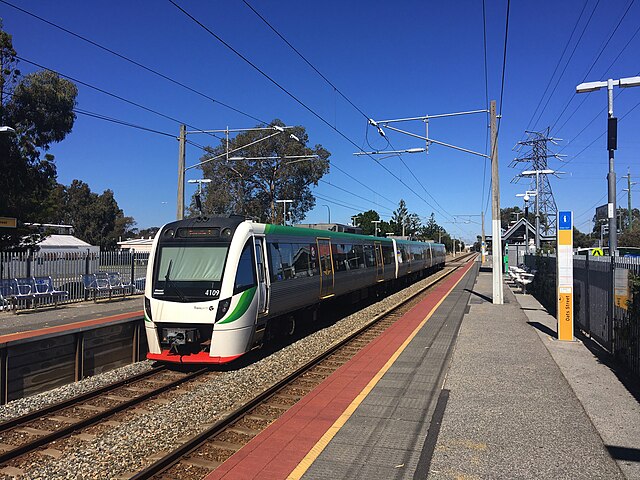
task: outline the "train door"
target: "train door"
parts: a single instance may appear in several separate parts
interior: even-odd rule
[[[267,269],[265,242],[263,237],[254,237],[255,245],[255,253],[257,268],[258,290],[259,294],[258,299],[258,315],[260,316],[268,313],[269,298],[270,292],[269,277]]]
[[[317,242],[320,277],[320,298],[326,298],[334,295],[334,273],[330,239],[317,238]]]
[[[383,281],[384,277],[384,265],[383,260],[382,247],[381,242],[374,242],[374,246],[376,266],[376,281]]]

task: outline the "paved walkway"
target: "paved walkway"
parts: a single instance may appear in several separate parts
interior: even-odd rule
[[[429,478],[445,479],[514,478],[531,479],[587,478],[592,479],[640,478],[640,410],[638,402],[620,382],[614,373],[600,362],[581,342],[560,342],[554,339],[556,322],[531,295],[516,295],[505,287],[505,306],[491,304],[491,272],[481,272],[472,291],[469,311],[462,324],[452,362],[444,387],[448,399],[429,471]]]

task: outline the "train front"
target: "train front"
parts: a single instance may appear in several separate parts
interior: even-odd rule
[[[249,349],[255,326],[257,307],[255,271],[251,222],[246,222],[242,216],[187,219],[167,224],[157,233],[149,260],[144,302],[145,326],[149,348],[148,359],[176,363],[226,363],[237,358]]]

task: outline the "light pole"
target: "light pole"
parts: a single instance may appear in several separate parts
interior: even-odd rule
[[[576,93],[583,93],[592,92],[600,89],[606,87],[608,92],[608,125],[607,146],[609,154],[608,191],[609,244],[609,252],[611,256],[615,256],[617,247],[616,201],[616,176],[614,168],[614,152],[617,148],[617,118],[613,116],[613,87],[618,86],[623,88],[636,86],[640,86],[640,76],[624,78],[617,80],[609,79],[606,81],[588,82],[580,84],[576,87]]]
[[[528,224],[529,226],[528,217],[528,203],[531,196],[538,196],[536,191],[530,192],[532,191],[528,191],[523,194],[516,194],[517,197],[523,197],[525,204],[524,216],[525,220],[525,236],[526,254],[530,253],[529,250],[529,243]]]
[[[283,205],[283,225],[286,225],[287,211],[287,204],[292,202],[294,201],[290,199],[287,199],[283,200],[276,200],[276,203],[282,203]]]
[[[331,216],[330,209],[329,205],[325,204],[322,205],[325,206],[327,208],[328,212],[328,222],[330,225],[331,221]]]

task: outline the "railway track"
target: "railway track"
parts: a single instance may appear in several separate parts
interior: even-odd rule
[[[32,412],[0,424],[0,465],[18,468],[23,457],[35,451],[54,444],[64,438],[79,434],[85,430],[106,421],[114,422],[114,417],[128,410],[136,407],[186,383],[210,373],[208,369],[186,372],[171,371],[162,366],[67,400]],[[55,457],[57,448],[45,451]]]
[[[421,300],[422,294],[469,261],[476,254],[470,254],[454,259],[448,263],[452,268],[400,303],[375,317],[370,323],[293,372],[236,409],[226,414],[222,419],[206,427],[202,432],[187,439],[177,448],[159,457],[149,466],[142,471],[130,473],[130,478],[137,480],[148,479],[192,479],[201,478],[216,468],[282,415],[335,371],[347,362],[363,348],[388,328]]]

